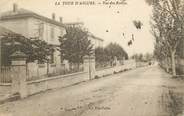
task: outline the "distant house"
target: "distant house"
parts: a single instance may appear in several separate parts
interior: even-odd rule
[[[8,29],[1,26],[0,27],[0,37],[2,37],[7,34],[9,33],[13,33],[15,32],[11,31]]]
[[[90,34],[88,38],[94,46],[94,48],[101,47],[103,47],[103,42],[104,40],[91,34]]]
[[[94,34],[89,33],[88,39],[89,39],[94,46],[94,48],[101,47],[103,47],[103,42],[104,40],[100,38],[93,35]],[[70,23],[64,23],[66,27],[77,27],[84,28],[84,23],[82,22],[72,22]]]
[[[41,40],[44,40],[50,44],[55,46],[59,45],[58,36],[63,36],[66,32],[64,25],[62,23],[62,18],[60,17],[59,21],[56,21],[54,12],[52,15],[52,18],[48,18],[40,15],[31,11],[24,9],[21,8],[19,9],[16,3],[15,5],[14,3],[13,8],[11,11],[3,12],[0,16],[0,25],[14,32],[22,35],[28,38],[32,38],[36,37]],[[51,57],[52,63],[56,64],[61,62],[60,60],[59,53],[60,55],[59,51],[55,50],[54,54]]]

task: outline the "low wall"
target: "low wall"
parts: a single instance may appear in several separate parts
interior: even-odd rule
[[[29,81],[27,84],[27,89],[28,95],[30,95],[43,91],[51,89],[64,87],[68,86],[81,82],[89,80],[88,72],[81,72],[72,74],[57,76],[53,78],[54,77],[42,79],[34,81]],[[133,61],[129,62],[125,62],[127,63],[124,65],[117,66],[108,68],[100,69],[102,70],[97,70],[95,73],[95,75],[100,76],[104,76],[113,74],[114,72],[118,72],[130,69],[132,69],[136,68],[135,62]]]
[[[28,81],[27,84],[27,89],[26,87],[28,95],[30,95],[44,91],[51,89],[58,88],[66,87],[72,85],[85,81],[89,80],[88,75],[87,77],[88,73],[86,72],[77,72],[79,73],[67,74],[69,75],[64,75],[48,78],[41,79],[33,81]],[[11,94],[12,88],[11,83],[7,83],[5,84],[0,84],[0,95],[2,95]]]
[[[118,66],[105,68],[97,70],[96,69],[95,75],[101,77],[113,74],[116,72],[124,71],[127,70],[136,68],[136,62],[133,60],[129,61],[127,61],[123,64],[125,65],[120,65]]]
[[[8,84],[0,84],[0,95],[12,94],[11,93],[11,83],[6,83]]]
[[[49,78],[33,81],[28,82],[27,85],[27,89],[28,95],[30,95],[43,91],[51,89],[64,87],[75,84],[81,82],[89,80],[87,75],[89,73],[83,72],[79,72],[81,73],[78,73],[66,75]]]
[[[27,90],[27,94],[30,95],[44,91],[51,89],[58,88],[66,87],[72,85],[85,81],[89,80],[89,73],[88,71],[86,72],[80,72],[66,75],[62,75],[58,76],[45,78],[33,81],[27,81],[26,84],[27,85],[25,90]],[[135,62],[133,61],[129,62],[126,62],[125,65],[121,65],[113,67],[106,68],[99,70],[98,69],[95,73],[95,75],[100,76],[105,76],[113,74],[114,72],[118,72],[130,69],[136,68]],[[12,89],[11,84],[12,83],[7,83],[9,84],[0,85],[0,93],[5,94],[10,94]]]

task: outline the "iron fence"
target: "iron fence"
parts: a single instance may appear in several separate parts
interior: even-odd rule
[[[4,66],[0,68],[0,83],[11,83],[12,81],[11,77],[12,75],[11,71],[11,67],[9,66]]]

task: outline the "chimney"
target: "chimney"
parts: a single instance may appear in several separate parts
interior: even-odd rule
[[[64,18],[60,17],[59,18],[60,23],[63,23],[63,19]]]
[[[13,5],[13,12],[17,12],[18,8],[18,6],[15,2]]]
[[[55,20],[55,13],[52,13],[52,19]]]

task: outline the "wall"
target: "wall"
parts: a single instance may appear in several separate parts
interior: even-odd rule
[[[94,46],[94,48],[101,47],[103,47],[103,41],[92,37],[93,36],[89,36],[88,39],[92,41],[91,42]]]
[[[34,94],[36,93],[50,89],[65,87],[78,83],[89,80],[88,72],[81,72],[72,74],[57,76],[55,77],[42,79],[34,81],[29,81],[27,85],[28,95]],[[135,67],[135,62],[133,61],[126,61],[126,65],[122,65],[109,68],[103,69],[104,70],[99,70],[95,72],[95,75],[102,76],[104,76],[112,74],[115,72],[118,72],[129,69],[134,69]]]
[[[66,32],[65,28],[45,22],[39,19],[33,18],[29,18],[28,23],[28,27],[29,37],[39,37],[40,39],[45,41],[49,43],[50,44],[57,45],[61,44],[59,42],[59,36],[63,36]],[[60,52],[55,49],[54,56],[54,63],[58,65],[60,65],[61,61],[60,56]],[[54,34],[51,34],[52,33]]]
[[[60,64],[62,63],[54,64],[48,64],[47,66],[47,63],[41,64],[37,64],[36,60],[35,62],[29,63],[27,63],[27,80],[36,80],[42,78],[47,78],[45,77],[50,76],[63,75],[67,73],[72,73],[72,71],[82,71],[83,67],[83,64],[80,65],[78,70],[77,68],[74,64],[73,66],[73,70],[68,68],[66,64]]]
[[[39,74],[38,65],[35,63],[28,63],[27,66],[27,70],[28,78],[33,77],[37,77]]]
[[[28,77],[31,77],[29,78],[34,77],[41,77],[47,74],[47,65],[45,64],[29,63],[27,65],[27,71]]]
[[[49,64],[48,66],[49,66],[47,70],[47,63],[46,65],[46,63],[42,64],[38,64],[35,62],[31,62],[33,63],[27,63],[27,68],[28,80],[42,78],[44,78],[45,75],[47,75],[47,73],[52,74],[56,74],[57,72],[57,68],[55,64]]]
[[[118,66],[112,67],[101,69],[96,71],[95,75],[101,77],[113,74],[119,72],[132,69],[136,68],[136,64],[134,60],[127,60],[124,65],[120,65]]]
[[[11,84],[0,84],[0,96],[3,95],[11,94],[11,89],[12,91],[11,87]]]
[[[30,95],[44,91],[51,89],[58,88],[60,88],[70,86],[84,81],[88,81],[89,79],[89,73],[86,69],[85,72],[81,72],[65,75],[63,75],[52,77],[38,79],[34,81],[28,81],[26,82],[27,94]],[[114,73],[114,72],[118,72],[123,71],[129,69],[134,69],[135,67],[135,61],[126,61],[126,63],[125,65],[121,65],[113,67],[101,69],[102,70],[96,70],[98,71],[94,72],[96,76],[101,76],[99,77],[110,75]],[[0,85],[0,94],[7,94],[11,93],[12,87],[11,89],[11,84],[3,84],[5,85]],[[33,64],[29,64],[30,68],[36,64],[31,63]],[[88,67],[89,65],[85,64],[87,70],[90,67]],[[34,71],[30,73],[32,73],[37,70],[31,70]]]
[[[59,43],[58,38],[59,40],[58,36],[63,36],[66,32],[65,28],[55,25],[51,24],[35,18],[29,18],[28,25],[29,38],[30,37],[34,37],[39,36],[39,30],[39,28],[41,32],[40,33],[42,33],[40,37],[40,39],[42,39],[51,44],[57,45]],[[51,33],[53,33],[53,37],[52,38]]]
[[[68,75],[62,76],[56,76],[58,77],[44,79],[30,82],[28,82],[27,87],[28,95],[34,94],[36,93],[50,89],[65,87],[81,82],[86,81],[88,80],[87,75],[87,73],[83,72],[79,73],[71,74]]]
[[[16,33],[21,34],[24,36],[28,37],[29,36],[28,29],[28,18],[23,18],[21,19],[12,19],[0,21],[0,25]]]

